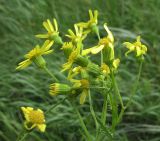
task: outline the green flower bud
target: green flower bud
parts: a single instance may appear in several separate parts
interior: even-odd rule
[[[96,33],[94,34],[99,35],[99,31],[98,27],[95,23],[90,26],[91,30],[91,32]]]
[[[64,54],[66,58],[69,58],[70,55],[73,50],[74,47],[72,42],[65,42],[62,47],[61,49],[64,51]]]
[[[88,65],[89,61],[87,58],[80,55],[79,54],[75,60],[75,62],[78,66],[79,65],[83,67],[86,67]]]
[[[63,43],[62,39],[58,34],[54,34],[50,36],[51,41],[52,40],[57,44],[58,44],[62,45]]]
[[[54,95],[52,96],[60,94],[62,95],[65,94],[69,94],[71,91],[71,87],[69,85],[65,84],[58,83],[54,83],[50,85],[50,92],[49,90],[50,95]]]
[[[95,75],[100,75],[101,74],[101,70],[99,66],[91,62],[90,62],[87,67],[87,71],[90,73],[91,73]]]
[[[37,56],[33,58],[33,62],[40,68],[44,68],[46,66],[46,62],[42,56]]]
[[[89,77],[89,76],[86,70],[85,69],[81,69],[81,77],[84,79],[88,79]]]

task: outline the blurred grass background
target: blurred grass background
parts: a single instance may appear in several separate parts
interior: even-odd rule
[[[101,25],[105,22],[107,22],[114,34],[116,39],[116,45],[117,55],[121,58],[123,51],[121,43],[126,40],[130,40],[135,39],[136,35],[140,35],[143,37],[143,41],[148,45],[148,53],[143,68],[142,75],[137,93],[130,108],[126,111],[122,123],[118,126],[115,140],[120,141],[160,141],[160,34],[160,1],[158,0],[68,0],[64,1],[56,0],[41,0],[37,1],[33,0],[0,0],[0,141],[7,141],[16,140],[17,136],[22,129],[22,117],[20,111],[20,106],[32,106],[41,108],[46,111],[52,104],[56,103],[62,97],[50,97],[48,94],[48,85],[52,82],[45,72],[36,69],[32,66],[25,70],[19,72],[15,71],[16,64],[23,59],[23,55],[35,45],[42,42],[34,37],[35,34],[43,32],[42,22],[48,18],[52,19],[55,17],[58,21],[61,33],[61,36],[64,36],[68,28],[72,28],[74,23],[87,20],[88,18],[88,9],[97,9],[99,12],[99,24]],[[66,101],[50,112],[47,116],[47,131],[43,134],[36,132],[32,133],[25,141],[84,141],[77,116],[68,102]],[[128,99],[137,71],[138,66],[136,60],[132,58],[122,59],[120,69],[120,76],[116,79],[120,82],[119,85],[124,101]],[[62,56],[55,54],[47,57],[49,67],[61,80],[63,76],[59,74],[60,64],[64,61]],[[94,126],[92,126],[93,121],[88,110],[88,104],[83,105],[82,112],[90,132],[94,133]],[[98,114],[102,106],[102,96],[92,95],[96,98],[94,106]],[[105,137],[103,141],[107,141]]]

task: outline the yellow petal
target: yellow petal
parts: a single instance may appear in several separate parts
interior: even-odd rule
[[[37,128],[42,132],[45,132],[46,126],[46,124],[37,124]]]
[[[81,94],[80,97],[80,104],[84,104],[85,101],[88,94],[88,90],[86,89],[84,89]]]
[[[92,48],[87,48],[89,49],[82,50],[82,56],[89,55],[87,54],[91,53]]]
[[[136,54],[137,57],[141,55],[142,53],[142,52],[139,46],[137,48],[136,46],[136,50],[137,56]]]
[[[141,41],[141,37],[139,36],[137,36],[137,40],[136,38],[137,42],[141,42],[140,39]]]
[[[75,36],[74,32],[70,29],[69,28],[68,32],[71,36]]]
[[[45,55],[49,54],[53,52],[53,50],[50,50],[46,51],[42,54]]]
[[[53,45],[54,41],[52,41],[46,40],[43,45],[41,49],[45,51],[49,50],[52,45]]]
[[[26,59],[28,60],[25,60],[19,63],[18,66],[17,68],[16,66],[16,70],[20,69],[24,69],[29,66],[32,62],[30,59]]]
[[[97,24],[98,12],[96,9],[94,12],[94,18],[96,21]]]
[[[109,38],[111,42],[114,42],[114,38],[112,33],[108,28],[106,23],[105,22],[104,27],[108,34],[108,38]]]
[[[102,45],[98,47],[94,47],[91,51],[92,54],[96,54],[100,52],[104,47],[104,45]]]
[[[135,48],[134,44],[133,44],[129,42],[124,42],[123,45],[127,46],[125,47],[132,51],[136,49]]]
[[[113,66],[116,70],[118,68],[120,61],[120,59],[115,59],[113,62]]]
[[[79,30],[76,24],[74,26],[76,34],[77,36],[79,34]],[[81,29],[82,29],[82,28],[81,27]]]
[[[29,113],[34,110],[33,109],[32,107],[26,107],[28,108],[22,107],[21,108],[21,109],[23,113],[26,120],[27,121],[29,122]]]
[[[71,39],[72,39],[72,36],[70,35],[64,35],[67,37]]]
[[[55,18],[53,19],[55,30],[57,33],[58,31],[58,25],[56,19]]]
[[[142,46],[142,50],[145,52],[147,52],[147,46],[143,45]]]
[[[47,34],[39,34],[35,35],[37,38],[49,38],[49,35]]]
[[[64,64],[63,64],[62,68],[63,66],[63,68],[61,72],[63,72],[71,68],[72,64],[72,62],[68,62]]]
[[[93,14],[91,10],[89,10],[89,15],[90,19],[93,19]]]
[[[47,23],[48,22],[43,22],[43,25],[48,32],[52,32],[51,31]]]
[[[48,19],[47,18],[47,22],[51,32],[55,31],[54,30],[53,25],[52,25],[50,20]]]
[[[77,24],[76,25],[83,28],[88,28],[88,25],[90,24],[83,22],[81,22]]]

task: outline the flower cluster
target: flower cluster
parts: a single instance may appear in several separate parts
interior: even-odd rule
[[[32,62],[39,68],[43,69],[52,76],[46,66],[46,62],[43,56],[53,52],[52,45],[56,44],[60,47],[60,51],[63,51],[66,62],[62,65],[61,72],[67,72],[67,80],[66,84],[64,83],[54,81],[49,88],[49,94],[52,96],[65,95],[70,96],[79,97],[79,103],[84,104],[89,93],[92,87],[104,87],[110,89],[110,85],[107,85],[108,81],[110,81],[111,76],[117,72],[120,61],[120,59],[116,58],[114,41],[114,37],[112,31],[108,27],[106,23],[103,25],[104,29],[106,35],[101,39],[98,26],[98,10],[93,11],[89,10],[89,20],[86,22],[82,22],[74,24],[74,30],[69,29],[67,34],[68,40],[63,41],[59,34],[58,25],[56,19],[53,19],[53,23],[48,19],[42,23],[43,25],[47,32],[48,33],[40,34],[36,35],[37,38],[42,38],[46,40],[42,46],[37,45],[28,53],[24,56],[26,60],[21,62],[16,69],[23,69],[29,66]],[[25,124],[26,129],[30,130],[36,127],[38,129],[42,132],[44,132],[46,127],[44,115],[43,111],[39,109],[35,110],[30,107],[22,107],[23,114],[26,120],[24,126]],[[126,55],[131,52],[136,52],[137,57],[143,56],[147,51],[147,47],[141,43],[139,35],[135,43],[125,42],[124,45],[130,50],[126,52]],[[87,46],[84,41],[88,39],[89,34],[97,36],[97,43],[91,47]],[[100,54],[101,58],[99,61],[92,61],[91,57],[95,55],[100,56],[96,54]]]

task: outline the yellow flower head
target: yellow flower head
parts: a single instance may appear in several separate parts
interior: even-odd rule
[[[113,62],[113,66],[114,70],[118,70],[117,69],[120,63],[120,59],[118,58],[116,59],[114,59]]]
[[[108,34],[107,36],[101,39],[100,39],[99,43],[99,47],[100,45],[104,45],[103,51],[104,61],[109,61],[114,59],[114,38],[112,33],[108,28],[106,24],[104,24],[104,27]]]
[[[105,56],[109,57],[106,59],[112,60],[114,57],[114,38],[112,33],[108,28],[106,24],[104,24],[104,27],[108,34],[107,36],[101,39],[100,40],[97,46],[92,47],[87,49],[85,49],[82,51],[82,55],[87,55],[91,53],[92,54],[96,54],[103,50],[104,50],[104,58]]]
[[[79,67],[76,67],[70,70],[67,78],[69,79],[67,80],[73,79],[73,77],[78,75],[81,71],[83,68],[81,66],[77,66]]]
[[[74,49],[75,48],[72,42],[64,42],[64,43],[61,49],[63,50],[68,49]]]
[[[146,54],[147,50],[147,47],[141,43],[140,39],[142,38],[139,36],[138,36],[136,41],[132,43],[128,42],[126,42],[122,43],[126,46],[125,47],[129,49],[125,54],[127,57],[128,53],[132,52],[136,52],[136,56],[138,57],[143,55]]]
[[[65,84],[58,83],[54,83],[50,85],[50,93],[49,91],[50,95],[54,96],[60,94],[66,94],[70,93],[71,89],[71,87],[69,85]]]
[[[81,89],[82,91],[80,95],[80,102],[79,100],[80,104],[84,104],[85,101],[87,96],[88,96],[89,88],[89,81],[86,79],[84,79],[78,80],[73,79],[70,81],[74,83],[73,88],[77,89]]]
[[[64,43],[61,49],[63,50],[66,57],[68,58],[71,53],[75,48],[75,47],[72,42],[64,42]]]
[[[63,64],[62,68],[63,66],[63,69],[62,71],[65,71],[71,68],[77,57],[78,57],[79,53],[77,50],[75,50],[72,52],[71,53],[68,59],[67,63]]]
[[[90,32],[93,31],[98,22],[98,11],[96,10],[95,9],[93,13],[92,10],[89,10],[89,20],[86,22],[82,22],[75,24],[78,26],[86,29],[86,32]]]
[[[89,91],[88,89],[83,89],[82,93],[80,94],[80,98],[79,102],[81,105],[85,103],[86,99],[87,95],[88,97]]]
[[[92,54],[96,54],[100,52],[104,47],[104,45],[97,45],[99,46],[95,46],[87,49],[82,50],[82,54],[83,56],[87,55],[91,53]]]
[[[81,74],[81,76],[84,80],[85,79],[89,77],[87,72],[86,67],[83,67],[79,66],[77,67],[76,67],[70,70],[68,76],[68,80],[73,79],[73,77],[78,76],[76,75]]]
[[[63,66],[63,70],[61,71],[65,71],[71,68],[73,64],[74,63],[75,63],[80,66],[85,67],[87,66],[89,61],[88,60],[88,59],[84,57],[81,55],[80,56],[80,51],[78,47],[74,50],[73,50],[69,56],[67,63],[63,64],[62,68]]]
[[[26,129],[29,130],[34,129],[32,128],[37,128],[39,131],[44,132],[46,127],[45,121],[45,117],[43,111],[39,109],[36,109],[36,110],[31,107],[21,107],[21,109],[24,115],[26,121],[24,123]]]
[[[67,35],[66,36],[71,39],[72,42],[75,43],[82,42],[86,37],[87,35],[84,31],[83,33],[83,28],[80,27],[79,29],[77,25],[74,25],[75,30],[75,34],[70,28],[68,31],[69,34]]]
[[[85,101],[87,96],[88,96],[89,86],[89,81],[86,79],[81,79],[83,80],[80,80],[82,90],[83,89],[81,94],[80,97],[80,104],[84,104]]]
[[[103,63],[101,67],[101,69],[103,73],[103,74],[108,75],[106,74],[110,74],[110,69],[108,65],[104,63]]]
[[[45,42],[41,48],[39,45],[38,45],[25,55],[24,58],[27,59],[19,63],[17,68],[15,69],[23,69],[27,67],[33,62],[39,67],[41,68],[45,66],[46,64],[45,60],[43,59],[42,55],[46,55],[52,52],[53,50],[50,49],[53,44],[53,41],[48,41],[50,40],[45,41]]]
[[[35,36],[38,38],[44,38],[55,41],[55,43],[62,44],[63,44],[61,37],[59,36],[58,25],[56,19],[53,19],[53,26],[50,20],[48,18],[46,22],[45,20],[43,23],[44,28],[48,31],[47,32],[46,34],[39,34]]]

